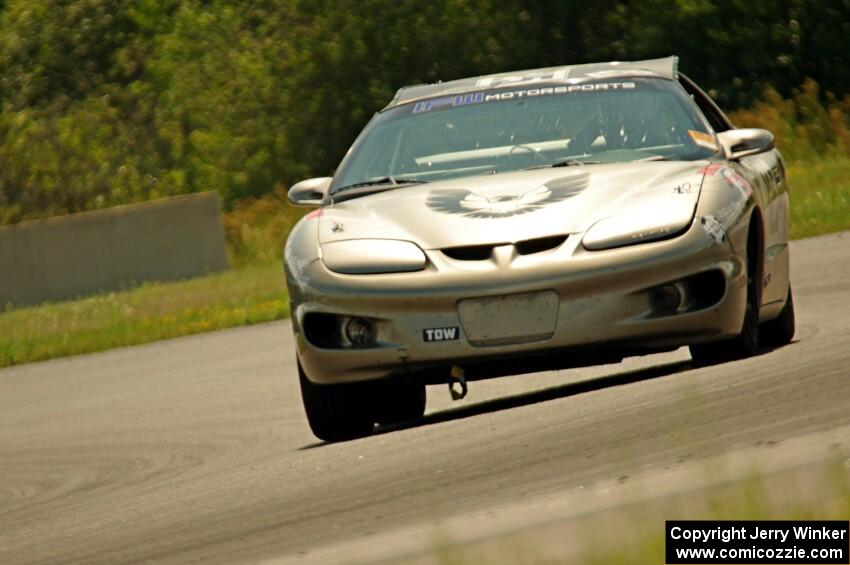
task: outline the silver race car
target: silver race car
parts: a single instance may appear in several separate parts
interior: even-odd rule
[[[386,108],[374,116],[343,159],[333,178],[303,180],[288,191],[292,205],[318,207],[295,225],[286,244],[284,258],[303,400],[311,429],[320,439],[337,440],[370,434],[374,426],[417,418],[424,414],[426,384],[448,383],[454,395],[464,395],[467,380],[600,363],[688,346],[696,363],[707,363],[754,354],[761,343],[787,344],[794,334],[794,312],[789,278],[788,193],[784,164],[769,131],[735,128],[708,96],[678,70],[676,57],[641,62],[592,64],[540,69],[401,88]]]

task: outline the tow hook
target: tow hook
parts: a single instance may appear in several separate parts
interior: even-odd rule
[[[450,375],[449,389],[452,399],[456,401],[462,399],[467,396],[468,390],[467,383],[465,378],[463,369],[457,366],[451,366]],[[456,390],[455,384],[459,384],[461,390]]]

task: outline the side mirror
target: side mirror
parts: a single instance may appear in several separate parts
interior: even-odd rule
[[[749,128],[745,129],[736,129],[720,132],[717,136],[717,138],[723,148],[728,159],[735,160],[748,156],[765,152],[774,148],[774,135],[767,130],[755,128]]]
[[[321,177],[301,181],[292,186],[288,192],[288,199],[291,204],[295,206],[310,207],[316,207],[321,206],[332,179],[329,177]]]

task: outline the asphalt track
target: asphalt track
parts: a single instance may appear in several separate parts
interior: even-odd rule
[[[0,370],[0,563],[255,561],[280,558],[307,558],[335,544],[367,539],[396,528],[427,528],[440,520],[532,499],[545,499],[584,485],[645,473],[755,445],[780,443],[850,425],[850,233],[799,241],[792,245],[793,280],[798,313],[798,334],[794,344],[746,360],[703,368],[691,368],[686,350],[625,361],[620,364],[472,383],[468,399],[452,403],[445,387],[429,388],[429,413],[416,425],[382,430],[373,437],[341,444],[319,444],[309,432],[300,406],[289,326],[284,322],[194,336],[154,344]]]

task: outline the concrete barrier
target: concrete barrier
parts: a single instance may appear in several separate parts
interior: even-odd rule
[[[98,292],[118,290],[138,282],[176,280],[228,269],[224,232],[221,223],[221,203],[217,193],[200,193],[95,211],[80,213],[0,227],[0,306],[8,304],[18,305],[70,299]]]

